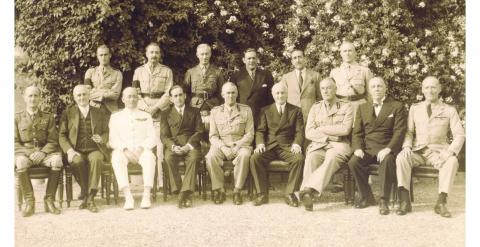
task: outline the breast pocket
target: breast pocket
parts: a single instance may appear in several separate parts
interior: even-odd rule
[[[152,90],[155,92],[165,92],[166,88],[167,76],[161,75],[155,76],[152,82]]]
[[[333,118],[333,123],[336,124],[341,124],[343,121],[345,117],[345,114],[335,114],[335,116]]]

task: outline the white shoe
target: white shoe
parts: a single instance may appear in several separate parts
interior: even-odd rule
[[[125,201],[125,203],[123,207],[124,210],[133,210],[134,208],[134,202],[133,198],[126,198]]]
[[[144,195],[143,195],[141,203],[140,208],[145,209],[147,209],[151,207],[150,194],[151,193],[146,194],[145,192]]]

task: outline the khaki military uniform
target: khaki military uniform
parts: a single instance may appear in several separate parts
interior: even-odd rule
[[[242,188],[248,173],[249,161],[252,150],[252,143],[254,136],[254,129],[252,112],[249,106],[236,103],[231,109],[230,113],[225,105],[216,106],[211,110],[210,119],[210,126],[209,137],[211,145],[210,149],[205,157],[208,171],[209,171],[212,183],[212,190],[220,189],[224,187],[224,175],[222,167],[226,157],[222,149],[235,146],[240,147],[236,156],[233,161],[234,167],[234,178],[235,188]]]
[[[337,88],[337,97],[342,100],[351,102],[354,109],[354,117],[359,105],[366,102],[367,90],[367,84],[370,79],[373,78],[373,74],[371,72],[368,67],[362,66],[355,62],[350,64],[342,63],[339,67],[335,68],[330,72],[330,76],[335,80]]]
[[[328,184],[332,176],[340,167],[341,163],[347,162],[352,152],[350,145],[349,135],[352,129],[353,117],[353,108],[351,103],[337,100],[329,106],[327,101],[323,100],[316,103],[312,106],[308,116],[305,132],[306,138],[312,141],[306,151],[306,156],[301,189],[305,189],[306,187],[313,188],[321,194],[323,190]]]
[[[440,102],[431,106],[432,113],[430,117],[428,116],[427,109],[428,104],[424,101],[411,106],[408,119],[408,127],[404,142],[402,147],[410,147],[413,151],[410,158],[405,158],[403,151],[396,157],[398,186],[410,190],[411,169],[416,166],[427,165],[433,166],[439,170],[439,193],[443,192],[448,193],[453,183],[455,175],[459,165],[457,157],[452,156],[445,160],[440,155],[448,150],[452,152],[456,155],[460,152],[465,140],[465,132],[457,112],[455,108],[444,103]],[[450,131],[453,137],[452,143],[448,144],[448,132]]]
[[[53,168],[51,170],[60,170],[63,165],[60,151],[58,143],[58,135],[53,114],[44,112],[39,110],[32,116],[26,110],[15,114],[15,165],[19,173],[26,170],[33,165],[42,165]],[[29,156],[36,151],[40,151],[46,154],[46,157],[42,160],[40,164],[35,164],[30,160]]]
[[[105,67],[103,66],[99,66],[92,68],[88,69],[85,74],[84,83],[93,87],[90,93],[90,100],[96,103],[103,103],[110,112],[114,112],[118,110],[118,99],[121,93],[123,77],[121,72],[115,69],[110,66]]]
[[[224,75],[222,70],[214,65],[210,65],[206,68],[202,68],[200,64],[186,71],[184,82],[184,86],[190,98],[190,105],[193,107],[198,108],[202,111],[210,111],[214,106],[218,106],[222,103],[221,94],[221,88],[225,81]]]
[[[141,98],[138,103],[138,110],[144,110],[148,107],[155,107],[160,109],[152,117],[154,123],[157,148],[158,180],[159,184],[163,184],[163,172],[161,168],[161,163],[163,160],[163,146],[160,139],[160,112],[168,108],[170,104],[168,92],[173,85],[173,72],[169,67],[157,63],[151,71],[148,64],[144,64],[135,70],[133,78],[132,86],[140,89]]]

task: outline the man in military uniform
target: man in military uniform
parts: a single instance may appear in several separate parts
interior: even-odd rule
[[[351,103],[338,100],[336,96],[336,88],[335,81],[331,78],[325,78],[320,83],[320,89],[323,100],[314,104],[310,110],[305,130],[306,138],[312,141],[307,148],[303,178],[300,195],[304,206],[307,211],[313,211],[313,193],[317,192],[321,195],[333,175],[340,167],[340,162],[347,162],[351,154],[351,150],[349,136],[352,130],[353,116],[353,110]]]
[[[354,109],[354,115],[359,105],[366,102],[367,92],[367,83],[373,76],[368,67],[361,66],[356,60],[357,59],[354,45],[350,42],[346,41],[340,45],[340,55],[342,59],[342,63],[339,67],[333,68],[329,75],[335,80],[337,88],[337,98],[346,101],[352,102]]]
[[[137,90],[131,87],[128,87],[123,90],[122,100],[126,108],[111,115],[109,126],[109,144],[113,150],[111,159],[113,168],[119,189],[123,191],[125,198],[125,203],[123,209],[130,210],[134,208],[134,202],[129,185],[128,170],[128,163],[138,164],[142,167],[142,171],[144,191],[140,207],[146,209],[151,208],[150,194],[154,184],[155,164],[155,156],[152,150],[156,144],[153,122],[151,115],[138,109],[137,106],[139,99]]]
[[[102,103],[110,112],[114,112],[118,110],[118,103],[117,101],[120,95],[123,77],[121,72],[111,67],[110,63],[111,55],[110,49],[106,45],[102,45],[97,48],[97,58],[99,62],[99,66],[88,69],[85,75],[84,84],[89,85],[93,87],[90,93],[90,99],[95,105],[99,105]]]
[[[224,104],[213,108],[210,117],[210,126],[209,137],[211,144],[210,150],[205,157],[208,170],[211,178],[214,201],[216,205],[224,202],[226,198],[224,187],[224,173],[222,168],[224,160],[233,160],[234,168],[234,182],[235,186],[233,196],[233,200],[234,204],[239,205],[242,203],[241,192],[249,170],[249,161],[252,150],[251,144],[254,137],[254,129],[252,111],[247,105],[236,103],[237,93],[237,88],[235,84],[228,82],[222,86],[222,97],[226,100]]]
[[[103,112],[98,108],[89,105],[90,91],[89,87],[85,85],[77,85],[73,90],[73,94],[76,104],[67,108],[62,115],[60,126],[59,143],[70,164],[81,189],[81,193],[83,201],[79,207],[81,209],[87,209],[94,213],[99,212],[94,200],[94,198],[98,190],[98,186],[104,161],[108,159],[109,155],[106,145],[108,141],[108,124],[110,115]]]
[[[439,170],[439,192],[438,199],[434,208],[435,213],[439,214],[443,217],[451,217],[451,214],[446,207],[447,200],[447,196],[453,184],[456,172],[459,166],[457,156],[463,146],[465,139],[465,132],[463,128],[457,112],[455,108],[444,103],[439,100],[439,94],[441,91],[441,86],[437,78],[429,76],[422,83],[422,92],[425,97],[425,101],[412,105],[409,112],[407,132],[403,144],[403,149],[397,157],[396,162],[397,166],[396,171],[399,191],[400,205],[396,212],[399,215],[404,215],[412,210],[409,196],[411,173],[412,168],[416,166],[428,165],[434,167]],[[448,144],[448,132],[450,131],[453,137],[452,143]]]
[[[146,48],[147,63],[137,68],[134,72],[132,86],[138,89],[140,93],[140,98],[138,102],[138,109],[151,114],[155,128],[155,134],[157,142],[157,164],[159,184],[163,184],[163,172],[161,168],[161,163],[163,159],[163,146],[160,137],[160,120],[161,116],[160,111],[166,110],[169,107],[170,103],[168,91],[173,85],[173,73],[170,68],[160,63],[161,59],[161,51],[159,45],[156,43],[151,43]]]
[[[54,214],[60,214],[60,210],[54,205],[59,176],[63,165],[60,151],[58,145],[58,135],[53,114],[44,112],[39,109],[40,99],[40,90],[34,86],[30,86],[25,89],[23,96],[26,106],[25,110],[15,115],[15,163],[16,171],[26,204],[22,214],[25,217],[33,215],[35,211],[35,201],[33,189],[28,173],[28,168],[32,166],[43,165],[51,168],[44,199],[45,211]]]
[[[211,53],[211,47],[207,44],[200,44],[197,48],[196,55],[199,60],[199,64],[194,67],[186,71],[184,82],[184,87],[190,99],[190,104],[192,107],[199,108],[203,119],[208,119],[209,112],[213,107],[221,104],[222,100],[220,96],[220,90],[225,81],[224,75],[221,69],[210,63]]]

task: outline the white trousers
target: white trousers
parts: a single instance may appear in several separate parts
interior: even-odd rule
[[[118,185],[120,190],[129,187],[128,170],[128,159],[122,151],[118,150],[113,150],[112,155],[112,165]],[[145,149],[142,153],[139,158],[139,163],[142,168],[143,178],[143,183],[145,187],[153,187],[156,163],[155,156],[151,150]]]

